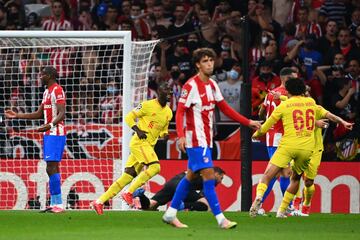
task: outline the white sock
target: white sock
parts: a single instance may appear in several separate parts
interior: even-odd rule
[[[218,223],[219,226],[223,221],[224,219],[225,221],[225,215],[224,217],[223,213],[221,213],[215,216]]]
[[[55,206],[59,208],[63,209],[63,204],[56,204]]]
[[[177,211],[177,209],[170,207],[169,207],[166,212],[165,214],[167,217],[171,217],[172,218],[176,217]]]
[[[96,201],[97,204],[103,204],[98,198]]]

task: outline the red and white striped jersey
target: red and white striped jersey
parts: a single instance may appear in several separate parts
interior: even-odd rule
[[[43,30],[48,31],[57,31],[68,30],[72,30],[72,26],[70,22],[70,21],[67,20],[62,18],[60,21],[56,21],[54,18],[50,18],[46,20],[45,20],[42,25]]]
[[[58,110],[56,104],[64,104],[65,106],[65,94],[61,86],[56,83],[52,85],[49,88],[44,91],[42,103],[43,107],[45,124],[48,124],[53,122],[53,121],[56,117],[58,113]],[[55,126],[43,134],[47,135],[51,135],[62,136],[66,135],[64,121],[61,121]]]
[[[209,79],[209,82],[205,83],[200,79],[199,75],[196,75],[187,81],[183,87],[179,101],[179,107],[182,103],[186,109],[185,113],[186,125],[184,129],[185,130],[186,146],[187,148],[196,147],[212,147],[213,131],[213,116],[216,102],[220,102],[224,99],[218,86],[214,80]]]
[[[284,132],[283,125],[281,120],[280,119],[277,123],[272,126],[266,134],[266,145],[269,147],[277,147]],[[273,96],[270,92],[265,98],[263,105],[266,111],[266,118],[269,118],[271,114],[275,109],[279,104],[280,106],[281,100],[279,99],[274,99],[274,94]],[[278,92],[282,95],[287,95],[287,92],[285,88],[286,87],[280,86],[273,90],[274,92]]]

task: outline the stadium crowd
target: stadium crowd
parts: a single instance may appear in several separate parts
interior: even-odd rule
[[[293,67],[311,89],[311,95],[317,102],[335,114],[348,121],[356,123],[351,133],[332,124],[326,132],[325,140],[329,149],[335,147],[335,142],[344,139],[352,139],[355,144],[360,136],[359,92],[360,88],[360,0],[251,0],[247,1],[229,0],[16,0],[0,1],[0,30],[131,30],[134,41],[157,39],[164,39],[156,46],[151,62],[151,68],[149,74],[149,98],[155,98],[158,84],[163,81],[167,81],[174,91],[170,107],[175,113],[182,86],[194,72],[191,57],[192,52],[199,47],[211,47],[218,54],[213,78],[217,81],[226,101],[236,110],[240,112],[240,93],[243,80],[242,71],[242,61],[249,61],[252,86],[252,118],[257,119],[260,105],[269,91],[280,85],[279,71],[284,67]],[[67,119],[83,123],[90,122],[111,124],[121,122],[121,79],[114,77],[121,68],[117,62],[120,50],[116,48],[104,50],[104,56],[97,56],[98,52],[87,49],[81,52],[68,48],[50,50],[44,54],[38,54],[26,49],[18,53],[16,60],[10,49],[2,50],[1,60],[0,89],[5,92],[0,94],[0,102],[19,111],[24,111],[32,105],[29,94],[33,94],[33,89],[42,87],[34,84],[32,67],[47,63],[56,67],[59,73],[59,80],[72,102],[68,104]],[[243,59],[242,39],[244,35],[241,17],[247,14],[250,20],[250,49],[247,59]],[[239,125],[218,125],[216,139],[224,139]],[[216,122],[230,122],[226,116],[218,113]],[[5,82],[11,80],[12,88],[4,87]],[[13,80],[16,73],[18,81]]]

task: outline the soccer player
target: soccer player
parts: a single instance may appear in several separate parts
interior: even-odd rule
[[[334,122],[344,125],[348,129],[352,129],[353,124],[345,121],[341,118],[335,115],[330,112],[326,114],[327,119],[322,119],[318,116],[315,117],[315,134],[314,132],[315,140],[315,147],[314,152],[312,155],[308,166],[304,172],[303,176],[304,182],[304,201],[302,205],[301,212],[300,210],[301,196],[301,192],[299,188],[296,195],[300,195],[295,197],[294,203],[294,207],[295,211],[291,212],[291,215],[296,216],[309,216],[310,212],[310,207],[312,198],[315,192],[314,180],[317,174],[318,169],[320,165],[322,156],[323,148],[322,128],[326,128],[329,126],[328,119]],[[307,86],[305,96],[310,97],[310,90]],[[284,102],[287,98],[287,97],[276,95]],[[319,108],[323,108],[322,106],[318,105]],[[322,109],[323,112],[328,110]]]
[[[154,196],[150,199],[146,197],[144,193],[144,189],[139,189],[133,194],[135,199],[137,199],[140,201],[141,209],[146,210],[156,210],[160,206],[164,205],[171,201],[173,197],[176,190],[178,183],[183,179],[187,172],[185,171],[179,174],[178,174],[165,183],[164,187],[160,191],[156,192]],[[209,207],[208,203],[205,198],[202,191],[203,189],[203,179],[199,176],[193,180],[191,184],[191,187],[180,209],[186,209],[192,211],[208,211]],[[215,177],[215,186],[222,182],[225,172],[219,167],[214,167]]]
[[[240,123],[253,129],[258,129],[261,124],[257,121],[249,120],[232,109],[225,101],[216,82],[209,78],[212,74],[214,67],[215,52],[208,48],[201,48],[194,51],[193,56],[193,61],[198,71],[196,75],[192,77],[184,84],[178,106],[176,116],[176,129],[179,140],[178,142],[180,150],[187,152],[188,158],[188,167],[187,174],[178,185],[170,207],[167,210],[163,216],[163,221],[176,227],[181,228],[187,228],[188,226],[182,223],[177,219],[176,215],[181,203],[186,197],[191,185],[191,181],[200,174],[203,180],[203,192],[216,219],[220,227],[224,229],[228,229],[236,227],[237,223],[227,220],[221,210],[215,190],[215,179],[211,153],[213,137],[213,117],[215,106],[218,106],[220,110],[232,119]],[[183,122],[186,115],[186,126],[183,128]]]
[[[287,80],[291,77],[296,77],[296,72],[291,68],[286,67],[280,70],[281,85],[273,90],[266,96],[264,101],[260,108],[259,115],[261,119],[269,118],[271,114],[275,109],[281,102],[279,95],[287,96],[287,92],[285,88],[285,84]],[[279,121],[272,126],[266,134],[266,142],[269,159],[273,156],[279,144],[281,138],[283,134],[283,126],[281,121]],[[283,169],[280,175],[280,187],[283,194],[284,194],[290,182],[290,177],[291,171],[290,167],[286,167],[288,168]],[[262,199],[261,204],[262,204],[270,193],[277,178],[277,176],[269,181],[269,185]],[[262,214],[265,212],[263,210],[258,212]]]
[[[299,181],[302,174],[309,165],[309,160],[313,153],[315,146],[314,130],[315,126],[315,117],[324,118],[328,118],[328,112],[322,108],[318,107],[313,99],[304,96],[306,88],[304,82],[297,78],[291,78],[284,84],[288,93],[289,99],[281,103],[261,127],[253,136],[255,138],[265,134],[271,126],[281,119],[284,127],[284,134],[281,140],[278,148],[271,159],[256,189],[256,197],[250,209],[249,214],[251,217],[255,217],[260,207],[263,196],[271,179],[279,173],[282,168],[286,168],[290,161],[294,160],[293,172],[290,183],[285,193],[281,204],[277,213],[277,217],[281,218],[286,217],[285,213],[286,209],[296,193],[299,187]]]
[[[55,68],[48,66],[42,69],[41,78],[42,82],[47,88],[44,93],[41,104],[36,112],[30,113],[16,113],[10,110],[5,110],[5,117],[13,119],[39,119],[44,118],[45,124],[39,127],[36,131],[44,132],[43,141],[43,155],[47,165],[46,170],[49,177],[50,207],[43,212],[59,213],[64,212],[61,191],[61,180],[59,168],[59,164],[61,160],[66,141],[66,134],[64,122],[65,114],[65,95],[61,86],[56,82],[57,72]]]
[[[105,193],[100,196],[97,200],[92,202],[91,206],[99,215],[103,214],[103,204],[114,197],[126,186],[131,183],[127,191],[122,193],[121,196],[126,203],[131,207],[133,206],[133,192],[147,182],[147,181],[160,172],[160,164],[157,156],[154,150],[154,147],[159,137],[166,137],[168,134],[168,129],[169,123],[172,118],[172,112],[167,103],[171,97],[171,91],[166,82],[160,84],[158,91],[158,97],[154,99],[142,102],[141,104],[126,115],[125,120],[128,125],[137,133],[131,138],[130,145],[130,151],[131,153],[126,164],[124,172],[119,179],[114,182]],[[144,166],[148,166],[146,170],[142,171]],[[136,124],[136,119],[139,122]]]

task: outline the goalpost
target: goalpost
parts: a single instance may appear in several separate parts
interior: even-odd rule
[[[48,196],[47,185],[48,179],[45,168],[45,163],[42,159],[42,134],[35,131],[42,121],[16,120],[4,119],[4,109],[11,109],[18,112],[35,112],[41,101],[44,88],[41,84],[39,73],[44,66],[54,66],[58,73],[58,82],[64,89],[66,96],[66,116],[67,144],[61,165],[63,203],[69,208],[87,209],[90,201],[96,198],[106,190],[113,181],[119,177],[129,154],[129,144],[132,132],[122,120],[128,112],[140,102],[146,100],[148,72],[152,52],[158,41],[131,42],[131,32],[127,31],[0,31],[0,197],[0,209],[20,209],[45,207]],[[122,204],[119,198],[115,198],[107,208],[120,209]]]

